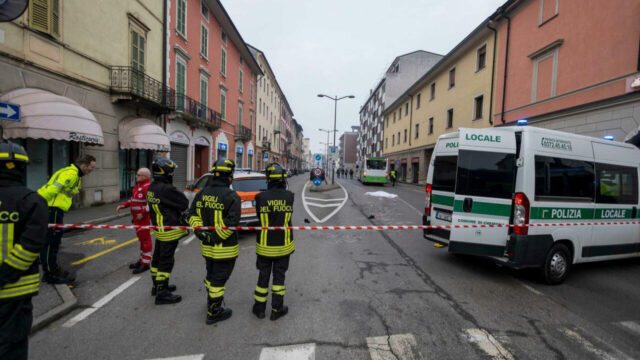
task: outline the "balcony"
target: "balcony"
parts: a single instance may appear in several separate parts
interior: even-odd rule
[[[122,101],[133,101],[143,103],[159,112],[168,112],[174,100],[170,95],[171,91],[165,84],[152,78],[140,70],[135,69],[129,66],[112,66],[110,69],[110,87],[113,102]]]
[[[251,139],[252,133],[251,129],[241,125],[236,129],[235,139],[238,140],[238,139],[244,142],[252,140]]]
[[[279,134],[281,133],[280,126],[277,122],[274,128],[274,134]]]
[[[179,114],[193,126],[206,127],[214,131],[220,128],[222,123],[221,114],[209,108],[203,104],[181,93],[175,93],[172,89],[172,96],[175,100],[174,105],[171,109]]]
[[[262,147],[263,151],[270,151],[271,149],[271,141],[269,141],[267,137],[263,137],[262,142]]]

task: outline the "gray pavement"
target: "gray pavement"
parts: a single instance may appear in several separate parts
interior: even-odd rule
[[[132,231],[92,230],[70,237],[62,250],[66,264],[90,257],[117,246],[123,246],[75,266],[79,285],[73,289],[81,307],[32,336],[30,351],[33,359],[149,359],[196,355],[193,359],[267,359],[266,354],[287,350],[289,355],[312,351],[316,359],[465,359],[469,358],[514,359],[639,359],[640,290],[637,285],[640,268],[638,260],[576,266],[564,285],[552,287],[539,284],[532,273],[509,271],[483,259],[454,256],[424,240],[420,231],[295,231],[296,246],[287,275],[285,303],[290,307],[290,314],[276,322],[256,319],[250,312],[256,279],[254,233],[243,233],[240,240],[241,251],[225,295],[226,304],[235,311],[231,319],[213,326],[205,325],[206,296],[202,282],[205,271],[197,240],[181,239],[171,282],[177,284],[184,301],[175,305],[156,307],[149,293],[151,283],[147,272],[137,279],[126,266],[137,254],[137,243],[124,244],[135,236]],[[411,186],[364,186],[354,180],[339,179],[349,199],[324,225],[420,224],[424,203],[424,189]],[[308,177],[298,176],[290,179],[290,188],[296,192],[293,225],[302,225],[310,216],[302,205],[303,187]],[[364,193],[382,190],[399,196],[394,199],[376,198]],[[105,244],[76,245],[101,237]],[[319,203],[333,203],[332,197],[309,196],[329,201],[310,200]],[[317,207],[324,210],[315,217],[328,216],[327,208]]]

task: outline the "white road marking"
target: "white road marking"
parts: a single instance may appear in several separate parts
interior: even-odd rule
[[[63,324],[62,326],[68,328],[87,318],[90,315],[105,305],[141,278],[140,276],[135,276],[130,279],[96,302],[90,307],[81,312],[74,317]]]
[[[603,350],[599,349],[592,343],[586,339],[576,332],[572,330],[565,328],[560,329],[566,336],[582,345],[586,350],[601,359],[607,360],[632,359],[618,351],[623,357],[615,356]]]
[[[259,356],[259,360],[315,360],[315,343],[311,343],[307,344],[303,344],[284,346],[263,348]]]
[[[541,292],[526,284],[522,283],[521,284],[522,286],[533,293],[540,296],[544,296],[545,295]]]
[[[309,206],[322,207],[322,208],[335,207],[342,206],[339,204],[322,204],[307,202],[308,207]],[[342,201],[342,199],[339,200]]]
[[[198,354],[194,355],[190,355],[173,357],[161,358],[147,359],[150,360],[200,360],[204,359],[205,355],[206,354]]]
[[[190,235],[187,239],[183,241],[183,245],[185,246],[189,244],[189,243],[195,239],[195,234]]]
[[[623,321],[616,323],[619,325],[626,328],[626,329],[630,330],[636,334],[636,335],[640,335],[640,325],[637,323],[633,321]]]
[[[421,360],[423,358],[418,349],[416,341],[412,334],[400,334],[402,335],[397,335],[373,337],[366,338],[366,340],[370,355],[372,360],[393,360],[397,359],[410,360]]]
[[[342,198],[330,199],[324,199],[312,197],[306,197],[307,200],[319,201],[324,202],[329,202],[340,201],[344,200]]]
[[[494,359],[513,360],[514,358],[511,353],[500,344],[495,338],[495,337],[485,330],[476,328],[474,329],[469,329],[465,330],[465,334],[468,340],[474,343],[491,358]]]
[[[342,189],[345,195],[345,197],[336,209],[328,215],[322,219],[319,219],[310,211],[306,200],[305,193],[306,188],[309,186],[310,182],[308,180],[303,187],[302,192],[302,198],[303,206],[308,214],[315,222],[319,223],[323,223],[329,219],[339,211],[346,203],[349,197],[348,193],[344,187],[338,182],[336,182]]]

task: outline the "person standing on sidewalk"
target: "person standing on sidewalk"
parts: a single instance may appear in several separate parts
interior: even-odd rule
[[[0,359],[13,360],[26,360],[28,356],[28,338],[33,318],[33,307],[31,298],[39,293],[39,271],[38,256],[46,241],[47,225],[47,203],[36,193],[25,186],[26,167],[29,161],[27,153],[18,145],[8,141],[0,141],[0,246],[2,257],[0,257]]]
[[[285,284],[285,274],[288,269],[290,256],[295,250],[292,230],[261,230],[256,235],[256,251],[257,255],[256,266],[259,271],[259,275],[254,296],[255,301],[252,312],[260,319],[265,317],[266,304],[268,293],[269,281],[273,270],[271,311],[270,320],[276,320],[288,313],[288,307],[284,306]],[[291,226],[291,219],[293,211],[294,194],[286,189],[286,180],[287,174],[279,164],[273,163],[267,167],[266,172],[268,186],[267,190],[256,195],[256,208],[262,227],[277,226]]]
[[[82,183],[82,177],[89,174],[95,169],[96,163],[96,158],[90,154],[80,155],[74,164],[56,171],[45,185],[40,188],[38,192],[47,202],[49,210],[48,223],[62,224],[64,215],[71,207],[73,197],[77,194]],[[51,284],[72,283],[76,278],[60,268],[57,263],[57,257],[63,234],[63,228],[53,228],[48,230],[46,245],[40,254],[40,258],[44,272],[44,281]]]
[[[133,218],[133,224],[146,226],[150,225],[150,217],[146,199],[147,193],[150,183],[151,173],[148,168],[140,168],[136,173],[136,184],[133,188],[131,198],[116,208],[116,214],[123,208],[130,208],[131,214]],[[149,270],[153,247],[150,231],[149,229],[138,229],[136,232],[140,245],[140,255],[139,260],[131,264],[128,268],[133,269],[132,273],[137,274]]]
[[[166,158],[157,158],[153,163],[152,168],[154,181],[149,185],[146,198],[150,211],[151,222],[155,226],[178,226],[183,213],[189,206],[188,200],[184,194],[176,189],[172,184],[174,171],[177,166],[174,162]],[[151,263],[152,289],[151,295],[155,295],[155,305],[179,303],[182,297],[171,293],[176,290],[175,286],[169,286],[169,278],[175,262],[174,255],[179,239],[187,235],[189,230],[174,229],[172,230],[158,229],[153,231],[156,241]]]
[[[239,253],[238,235],[236,231],[219,229],[214,231],[204,230],[196,230],[195,234],[201,241],[202,254],[206,263],[206,273],[205,284],[207,291],[207,311],[206,324],[211,324],[228,319],[232,314],[232,309],[224,308],[222,304],[226,288],[225,286],[232,272]],[[213,226],[218,227],[237,226],[241,217],[241,200],[237,193],[230,189],[235,163],[231,160],[217,160],[211,170],[212,176],[205,188],[194,197],[189,213],[189,226]]]
[[[397,176],[396,171],[395,169],[391,169],[390,172],[390,176],[393,188],[394,187],[395,187],[396,180]]]

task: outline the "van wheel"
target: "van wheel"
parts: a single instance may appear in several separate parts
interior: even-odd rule
[[[547,254],[545,261],[541,270],[541,274],[544,281],[545,282],[550,285],[557,285],[562,283],[568,275],[571,265],[571,259],[570,252],[566,245],[560,243],[556,243],[551,248]]]

